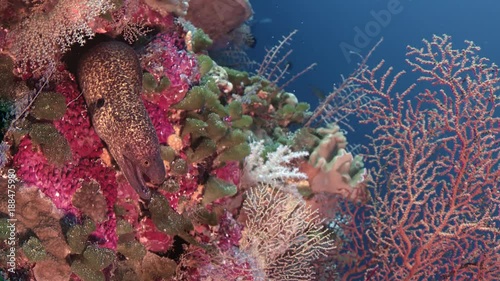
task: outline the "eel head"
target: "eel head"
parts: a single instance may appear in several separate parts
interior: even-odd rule
[[[163,183],[166,175],[165,168],[159,152],[149,156],[135,157],[130,155],[126,155],[127,153],[122,154],[122,161],[117,161],[121,169],[129,183],[137,192],[141,199],[148,200],[151,198],[151,191],[146,184],[146,181],[154,185],[159,185]]]

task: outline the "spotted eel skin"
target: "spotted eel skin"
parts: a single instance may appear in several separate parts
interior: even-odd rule
[[[78,82],[83,93],[93,125],[98,135],[107,145],[111,153],[127,180],[143,200],[151,199],[151,191],[146,185],[146,181],[159,186],[165,179],[165,169],[160,154],[158,137],[140,96],[142,84],[142,73],[138,57],[133,49],[124,43],[114,41],[102,43],[94,47],[80,58],[77,71]]]

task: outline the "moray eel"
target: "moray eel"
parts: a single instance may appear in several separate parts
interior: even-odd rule
[[[143,200],[151,199],[151,191],[146,185],[146,181],[159,186],[165,179],[165,169],[160,154],[158,137],[140,96],[142,84],[142,73],[138,57],[133,49],[124,43],[116,42],[104,42],[94,47],[84,54],[78,62],[77,78],[82,91],[95,129],[100,138],[106,143],[113,157],[129,182]]]

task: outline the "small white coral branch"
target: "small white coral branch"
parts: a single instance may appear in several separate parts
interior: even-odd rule
[[[300,172],[298,168],[294,166],[293,161],[308,156],[308,152],[304,151],[292,152],[289,146],[281,145],[273,152],[268,152],[266,159],[262,156],[265,148],[264,141],[250,142],[251,153],[245,159],[242,182],[247,185],[251,185],[259,182],[263,183],[284,182],[288,180],[302,180],[307,178],[306,174]]]
[[[92,38],[95,34],[92,28],[93,21],[100,15],[105,13],[114,7],[113,3],[109,0],[60,0],[50,12],[46,13],[36,13],[25,19],[22,23],[18,24],[10,36],[14,43],[12,51],[17,61],[20,62],[23,68],[27,67],[29,62],[42,69],[56,61],[56,57],[65,52],[74,44],[84,45],[87,38]]]

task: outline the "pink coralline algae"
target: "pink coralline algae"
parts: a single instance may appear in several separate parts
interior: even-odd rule
[[[157,104],[163,109],[167,109],[173,104],[175,104],[182,100],[187,92],[193,84],[198,82],[200,78],[200,74],[198,70],[198,64],[194,55],[185,50],[185,43],[180,33],[176,31],[165,33],[161,33],[147,46],[146,53],[141,56],[141,64],[144,69],[154,76],[157,81],[166,76],[170,82],[170,86],[165,89],[160,93],[156,93],[147,97],[147,99]]]
[[[143,100],[144,104],[155,129],[157,133],[158,139],[160,144],[167,144],[167,138],[174,133],[174,129],[171,123],[168,122],[168,116],[166,111],[155,104],[144,99]]]
[[[220,238],[218,242],[218,247],[223,251],[228,251],[231,247],[235,247],[239,246],[239,242],[242,237],[242,233],[243,226],[236,222],[235,220],[229,212],[224,212],[220,220],[219,229],[219,236]]]
[[[91,125],[87,110],[82,97],[78,98],[80,94],[75,83],[69,82],[63,82],[57,86],[57,91],[66,97],[66,103],[68,106],[65,115],[61,119],[54,122],[55,127],[61,132],[68,141],[72,151],[75,160],[83,158],[95,158],[101,155],[103,146],[99,137]]]
[[[136,230],[138,239],[145,248],[150,251],[157,252],[165,252],[170,249],[174,242],[173,237],[168,235],[163,232],[159,231],[153,222],[150,218],[145,218],[141,220],[141,221]]]
[[[213,172],[217,177],[221,179],[232,183],[236,185],[238,185],[240,182],[241,175],[241,171],[239,167],[239,162],[235,161],[231,161],[227,163],[222,167],[215,169]]]
[[[197,178],[194,175],[196,172],[193,167],[189,167],[189,171],[185,176],[175,179],[179,186],[179,190],[174,193],[170,193],[163,190],[158,191],[167,198],[170,203],[170,205],[173,209],[177,209],[179,202],[180,198],[187,198],[191,197],[193,193],[197,190],[198,186]]]
[[[94,234],[98,241],[102,242],[102,246],[110,248],[116,248],[115,217],[113,209],[116,196],[116,184],[115,171],[109,167],[105,167],[99,157],[102,152],[102,143],[92,127],[82,97],[78,98],[79,94],[75,83],[70,81],[60,83],[55,90],[64,95],[68,106],[63,118],[54,122],[55,128],[66,138],[72,151],[72,160],[66,163],[61,168],[49,163],[41,151],[36,149],[30,139],[26,135],[21,141],[18,151],[14,157],[14,165],[17,169],[17,176],[27,184],[36,186],[53,201],[56,207],[77,216],[81,215],[79,210],[73,206],[72,201],[73,194],[84,182],[92,179],[99,183],[101,190],[107,201],[108,220],[97,225],[97,230]]]
[[[217,262],[215,262],[209,254],[200,248],[190,247],[184,255],[181,264],[185,268],[180,280],[192,281],[209,280],[238,280],[242,281],[265,280],[261,278],[254,278],[254,271],[252,267],[253,262],[248,255],[241,253],[238,249],[234,248],[224,253],[218,253],[220,254],[217,258]]]

